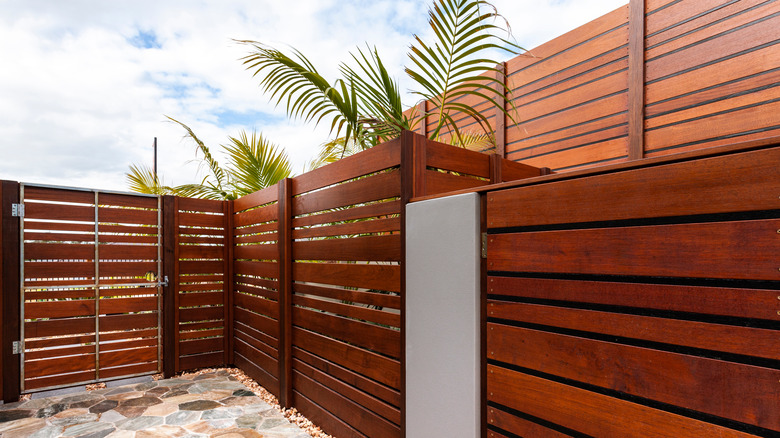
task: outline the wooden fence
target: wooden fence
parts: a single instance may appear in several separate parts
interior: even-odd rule
[[[780,309],[780,286],[780,170],[780,145],[766,141],[674,157],[533,179],[520,187],[487,193],[486,377],[488,437],[541,436],[630,436],[723,437],[776,436],[780,431]]]
[[[517,108],[518,125],[513,125],[502,113],[475,98],[463,99],[465,103],[481,109],[490,120],[496,135],[498,153],[512,160],[532,165],[549,167],[558,172],[686,151],[780,135],[780,4],[772,0],[631,0],[629,4],[567,33],[502,64],[505,82],[511,93],[505,97],[507,109]],[[421,133],[430,132],[437,121],[436,107],[425,101],[419,109],[430,114],[419,129]],[[460,117],[459,129],[477,129],[470,118]]]
[[[276,395],[284,406],[295,407],[335,436],[396,437],[403,429],[404,210],[411,198],[549,174],[548,170],[438,143],[407,131],[400,138],[231,202],[171,197],[149,197],[52,188],[29,189],[20,199],[19,183],[3,182],[2,262],[3,300],[3,379],[4,400],[11,401],[24,392],[163,371],[167,375],[190,368],[235,364]],[[23,232],[25,273],[47,279],[73,275],[67,290],[38,291],[30,281],[19,282],[20,228],[40,232],[46,226],[46,236]],[[19,387],[19,356],[11,353],[11,343],[18,340],[23,327],[25,385]],[[22,203],[28,210],[24,218],[10,216],[12,203]],[[63,323],[79,326],[59,337]],[[29,287],[35,296],[19,296],[22,287]],[[28,322],[19,327],[20,304]],[[39,366],[50,359],[58,366]]]
[[[403,407],[403,222],[405,204],[413,197],[545,174],[549,171],[437,143],[408,132],[398,139],[234,201],[233,207],[234,273],[234,362],[278,397],[284,406],[293,406],[334,436],[400,437]]]

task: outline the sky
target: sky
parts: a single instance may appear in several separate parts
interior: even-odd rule
[[[131,164],[153,165],[153,138],[158,142],[158,172],[168,185],[198,182],[204,175],[195,161],[195,144],[183,138],[184,129],[166,120],[167,115],[187,124],[205,142],[222,165],[227,164],[218,147],[243,130],[261,132],[266,139],[285,148],[297,174],[316,153],[320,145],[329,139],[329,128],[289,119],[282,107],[276,108],[240,60],[250,49],[233,40],[255,40],[283,50],[293,47],[307,56],[323,76],[331,82],[338,78],[338,65],[359,47],[375,46],[404,92],[413,86],[402,71],[414,34],[430,42],[427,10],[434,0],[0,0],[0,179],[32,183],[128,191],[125,174]],[[490,3],[508,20],[515,41],[528,50],[626,4],[628,0],[494,0]],[[403,95],[405,105],[418,103],[412,94]]]

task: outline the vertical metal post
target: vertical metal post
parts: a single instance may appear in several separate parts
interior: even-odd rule
[[[154,152],[153,153],[153,169],[154,173],[156,179],[157,177],[157,137],[154,137],[153,148]]]
[[[162,243],[162,196],[157,195],[158,202],[157,207],[158,211],[157,218],[157,275],[156,288],[158,299],[157,305],[158,323],[158,333],[157,335],[158,351],[157,359],[158,363],[158,367],[157,371],[159,374],[162,370],[162,285],[163,278]],[[156,136],[155,138],[155,165],[156,163]],[[155,176],[156,174],[156,167],[155,169]]]
[[[24,391],[25,374],[24,373],[25,349],[24,343],[25,337],[24,325],[25,305],[24,286],[25,282],[24,263],[25,258],[24,249],[24,216],[19,217],[19,262],[20,273],[19,282],[19,310],[20,308],[19,324],[21,348],[19,361],[20,377],[20,392]],[[19,183],[19,204],[24,206],[24,183]]]
[[[94,285],[95,291],[95,380],[99,380],[99,369],[100,365],[99,354],[99,332],[100,328],[99,324],[100,310],[100,293],[99,270],[99,193],[95,190],[94,195],[95,210],[94,213],[94,239],[95,247],[94,251],[95,281]]]

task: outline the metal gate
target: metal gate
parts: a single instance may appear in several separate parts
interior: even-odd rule
[[[21,184],[19,205],[21,254],[21,345],[15,345],[21,355],[21,391],[25,393],[157,373],[161,365],[161,197],[154,196],[25,184]]]

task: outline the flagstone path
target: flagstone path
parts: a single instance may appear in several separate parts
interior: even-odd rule
[[[66,395],[36,399],[0,405],[0,438],[52,438],[56,437],[101,438],[105,437],[128,438],[167,437],[195,438],[208,437],[237,438],[310,438],[310,436],[284,418],[282,414],[250,391],[241,383],[224,371],[213,373],[187,376]]]

